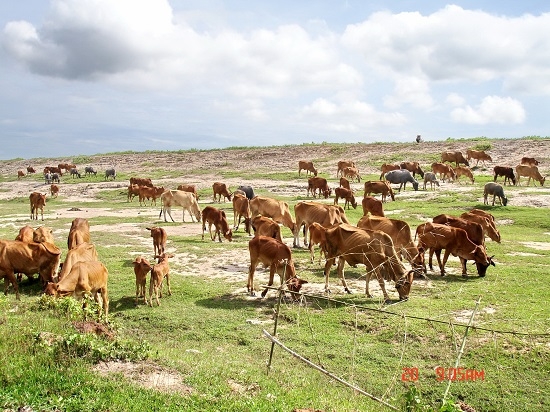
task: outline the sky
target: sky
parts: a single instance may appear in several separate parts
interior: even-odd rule
[[[451,138],[548,136],[550,97],[550,2],[539,0],[464,1],[352,0],[294,1],[192,0],[7,0],[0,3],[0,159],[73,156],[126,151],[209,149],[231,147],[289,145],[309,143],[412,142],[419,133],[425,141]]]

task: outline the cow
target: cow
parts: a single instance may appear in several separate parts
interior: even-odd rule
[[[71,168],[69,172],[70,172],[71,177],[73,178],[77,177],[80,178],[82,177],[80,172],[75,168]]]
[[[46,195],[38,192],[32,192],[29,196],[30,206],[30,210],[31,214],[30,215],[31,220],[38,220],[38,209],[40,209],[41,215],[41,220],[44,221],[43,214],[43,210],[45,206],[46,202]]]
[[[365,196],[362,201],[363,216],[367,216],[370,212],[371,215],[376,216],[384,217],[385,215],[383,209],[383,202],[371,196]]]
[[[97,176],[97,172],[94,168],[90,166],[86,166],[84,170],[85,170],[85,176],[91,176],[93,174],[95,176]]]
[[[116,171],[114,168],[110,168],[105,171],[105,181],[109,180],[107,179],[115,180],[116,178]]]
[[[393,170],[397,170],[401,169],[401,166],[398,164],[391,164],[383,163],[380,169],[382,171],[381,172],[379,180],[383,180],[383,176],[388,172]]]
[[[18,234],[14,240],[29,243],[33,242],[38,243],[42,243],[46,242],[52,244],[56,244],[52,233],[52,229],[42,226],[34,230],[30,225],[26,225],[20,229]],[[22,277],[22,273],[17,273],[17,281],[21,283]],[[33,278],[32,274],[27,274],[27,277],[32,280]]]
[[[503,188],[500,184],[492,182],[485,183],[483,196],[484,198],[484,204],[488,204],[488,196],[493,194],[492,206],[494,206],[495,198],[498,197],[501,205],[506,207],[507,203],[507,198],[504,194]]]
[[[382,202],[385,202],[388,195],[391,197],[392,201],[395,201],[394,193],[389,183],[382,181],[368,181],[364,183],[364,197],[368,196],[372,193],[380,193],[381,195]]]
[[[334,190],[335,194],[334,205],[338,205],[338,201],[340,198],[345,200],[344,206],[344,210],[347,207],[349,210],[350,204],[355,210],[357,206],[357,204],[353,191],[350,190],[342,187],[338,187]]]
[[[50,187],[50,191],[52,199],[53,198],[57,198],[58,196],[59,190],[59,186],[55,184],[51,184]]]
[[[51,166],[46,169],[48,169],[50,173],[56,173],[60,176],[64,175],[63,174],[63,169],[58,167],[52,166]]]
[[[70,272],[74,264],[78,262],[89,261],[98,261],[98,256],[97,251],[95,247],[92,243],[84,242],[73,248],[68,250],[66,258],[60,266],[59,274],[58,275],[58,280],[60,281],[66,277]]]
[[[233,205],[233,209],[234,223],[233,230],[238,230],[242,218],[244,222],[245,230],[249,235],[251,234],[250,225],[251,219],[251,215],[249,199],[244,195],[234,193],[233,199],[232,201]]]
[[[140,205],[146,205],[146,199],[151,201],[151,205],[156,204],[156,199],[160,197],[165,191],[165,187],[157,187],[139,186],[139,199]]]
[[[273,285],[274,275],[276,272],[280,275],[281,285],[286,284],[289,291],[298,293],[302,286],[308,281],[297,278],[290,248],[283,243],[273,238],[265,236],[256,236],[249,241],[250,263],[247,284],[247,291],[251,296],[255,296],[254,285],[254,276],[257,265],[261,263],[266,267],[270,267],[270,272],[268,285],[261,294],[262,299],[267,293],[268,287]],[[292,297],[296,298],[294,293]]]
[[[311,263],[314,263],[314,246],[319,245],[320,247],[319,262],[324,254],[326,259],[326,253],[324,249],[326,242],[326,238],[325,234],[326,228],[316,222],[314,222],[309,225],[308,229],[309,235],[309,243],[308,248],[310,252],[310,259]]]
[[[182,221],[185,222],[185,210],[191,215],[191,219],[193,222],[193,215],[196,219],[198,223],[201,219],[201,210],[193,194],[188,192],[176,190],[167,190],[161,195],[162,205],[159,215],[159,219],[164,212],[164,221],[167,222],[166,215],[167,212],[174,223],[174,220],[171,214],[171,210],[172,206],[181,206],[183,209],[183,214]]]
[[[33,167],[29,166],[27,166],[26,171],[27,169],[27,173],[33,174],[37,172],[36,171]]]
[[[212,186],[214,195],[213,199],[215,203],[218,196],[218,202],[221,202],[222,195],[224,199],[224,204],[227,198],[230,202],[232,198],[232,194],[228,189],[225,183],[217,182],[215,182]]]
[[[512,167],[498,166],[493,167],[494,180],[492,181],[496,182],[497,181],[497,177],[502,176],[504,176],[504,186],[508,180],[508,184],[516,185],[516,180],[514,171]]]
[[[253,187],[249,185],[240,185],[237,190],[241,190],[249,200],[255,197],[255,193]]]
[[[76,247],[82,243],[90,243],[90,228],[88,220],[84,218],[75,218],[72,222],[69,232],[67,246],[68,244],[68,251]]]
[[[537,166],[533,165],[520,165],[522,164],[516,166],[517,183],[518,187],[520,184],[520,180],[521,176],[528,177],[527,187],[529,185],[532,178],[534,186],[536,186],[535,180],[539,182],[541,186],[545,186],[544,185],[546,177],[543,177],[540,173]]]
[[[414,190],[417,191],[419,184],[417,180],[413,176],[409,170],[403,169],[399,170],[394,170],[386,173],[385,178],[388,182],[395,184],[399,184],[399,193],[403,187],[403,190],[405,190],[407,181],[412,184]]]
[[[467,159],[468,161],[472,159],[476,160],[476,167],[477,167],[480,160],[482,161],[483,166],[485,166],[485,161],[493,162],[492,161],[492,159],[490,155],[486,153],[482,150],[477,150],[469,149],[466,151],[467,155]]]
[[[319,190],[319,197],[322,193],[325,199],[329,197],[332,191],[328,185],[328,181],[324,178],[318,177],[309,177],[308,180],[307,197],[311,193],[314,198],[317,194],[317,190]]]
[[[128,186],[127,201],[129,202],[133,201],[133,199],[136,195],[139,198],[140,189],[142,186],[135,184],[131,184]]]
[[[431,172],[426,172],[424,176],[424,190],[426,190],[427,185],[428,181],[430,184],[431,190],[435,190],[434,187],[434,185],[438,187],[440,186],[435,173]]]
[[[491,265],[495,265],[491,257],[488,257],[484,247],[473,243],[468,237],[467,232],[463,229],[435,223],[428,222],[417,226],[415,239],[418,236],[418,246],[420,253],[424,253],[428,249],[432,248],[436,255],[440,270],[441,276],[446,276],[445,265],[450,254],[457,256],[465,260],[475,260],[479,277],[485,276],[487,268]],[[462,272],[463,276],[467,276],[465,267],[462,264]],[[442,249],[445,249],[444,257],[442,262],[440,254]]]
[[[6,295],[11,282],[16,294],[16,299],[19,299],[19,291],[16,280],[15,273],[21,273],[31,277],[36,273],[39,273],[42,286],[53,279],[59,265],[61,250],[51,243],[22,242],[20,241],[0,240],[0,278],[4,278],[5,286],[5,293]]]
[[[447,177],[451,180],[455,181],[456,177],[456,174],[451,166],[439,162],[435,162],[431,164],[431,169],[433,173],[438,174],[439,174],[440,179],[444,182]]]
[[[171,295],[171,291],[169,277],[169,264],[168,259],[174,257],[174,254],[165,254],[160,255],[155,255],[155,259],[157,259],[157,263],[152,266],[151,273],[149,293],[149,304],[152,308],[153,304],[153,296],[154,294],[157,306],[160,306],[159,297],[162,297],[162,293],[163,285],[164,278],[166,278],[167,288],[168,295]]]
[[[460,176],[465,176],[470,179],[472,185],[475,181],[472,171],[467,167],[463,166],[459,166],[454,168],[454,171],[456,176],[456,180],[458,183]]]
[[[404,162],[400,163],[400,169],[405,169],[411,172],[414,178],[416,175],[417,172],[421,177],[422,179],[424,176],[424,172],[421,168],[418,162],[412,162],[408,161],[410,162]]]
[[[204,240],[204,233],[206,230],[206,224],[208,221],[209,227],[209,233],[212,241],[216,241],[215,240],[217,234],[219,242],[222,242],[221,235],[230,242],[232,241],[232,231],[228,224],[225,212],[222,210],[211,206],[207,206],[201,211],[202,221],[202,240]],[[212,234],[212,225],[214,225],[215,229],[213,236]]]
[[[361,178],[361,177],[357,168],[355,167],[345,167],[343,170],[342,175],[352,181],[354,181],[356,178],[358,183],[360,182]]]
[[[50,174],[50,182],[55,183],[60,183],[60,174],[55,172],[51,173]]]
[[[294,210],[296,218],[296,229],[294,232],[294,247],[300,247],[300,230],[303,224],[304,226],[304,243],[307,247],[307,234],[308,228],[311,223],[316,222],[326,227],[341,223],[349,223],[344,210],[339,206],[330,205],[314,202],[300,202],[294,205]]]
[[[337,169],[337,173],[336,175],[337,179],[340,175],[343,176],[344,176],[343,172],[345,167],[356,167],[356,165],[354,161],[348,160],[340,160],[342,161],[338,161]]]
[[[494,220],[494,217],[490,214],[484,211],[477,209],[473,209],[468,212],[465,212],[460,215],[461,218],[480,224],[483,227],[484,235],[489,237],[493,241],[500,243],[501,241],[501,237],[500,233],[496,227]]]
[[[167,240],[167,234],[164,228],[160,227],[147,227],[146,229],[150,231],[150,235],[153,239],[153,246],[155,255],[162,255],[165,251]]]
[[[345,189],[352,190],[350,184],[349,180],[344,177],[341,177],[339,181],[339,182],[340,187],[347,188]]]
[[[47,172],[48,173],[44,173],[44,176],[45,184],[51,184],[52,182],[52,177],[51,173]]]
[[[324,248],[327,255],[324,272],[325,276],[325,291],[329,293],[328,281],[331,268],[338,259],[337,272],[347,293],[351,293],[345,280],[344,273],[344,266],[346,262],[352,267],[362,263],[366,268],[366,297],[372,297],[369,291],[369,284],[371,276],[374,272],[383,294],[385,301],[389,301],[389,297],[386,291],[384,280],[394,280],[400,300],[407,300],[409,295],[413,279],[413,271],[407,272],[397,255],[390,236],[382,232],[361,229],[344,223],[325,229],[325,243]]]
[[[34,230],[31,226],[27,225],[23,226],[25,227],[20,228],[20,229],[16,238],[15,239],[16,241],[29,242],[33,242],[34,240]]]
[[[137,256],[132,263],[136,279],[136,294],[135,303],[137,307],[140,297],[142,297],[146,306],[148,303],[146,293],[146,284],[147,276],[151,271],[152,267],[149,261],[145,258],[141,256]]]
[[[195,185],[185,184],[180,184],[179,186],[178,184],[177,190],[185,191],[188,192],[193,193],[193,194],[198,201],[200,197],[200,196],[198,193]]]
[[[56,171],[52,169],[56,169],[61,173],[64,169],[66,173],[67,172],[71,170],[69,169],[76,168],[76,165],[68,163],[61,163],[56,167],[58,168],[52,167],[49,168],[53,171]]]
[[[469,166],[469,162],[464,158],[463,154],[459,151],[447,151],[441,153],[441,162],[443,163],[448,162],[453,163],[453,161],[458,168],[459,164],[464,164],[465,166]]]
[[[289,206],[286,202],[266,197],[257,196],[250,200],[251,219],[260,214],[271,218],[278,223],[280,223],[290,229],[293,234],[295,234],[296,223],[290,212]]]
[[[410,227],[407,222],[397,219],[392,219],[384,217],[372,216],[364,216],[357,222],[357,227],[370,230],[378,230],[388,234],[391,238],[396,252],[400,255],[402,260],[405,259],[410,263],[415,273],[421,273],[423,269],[423,265],[416,260],[419,252],[413,240]]]
[[[81,261],[74,264],[70,272],[61,280],[57,283],[49,282],[46,287],[44,293],[50,295],[58,297],[71,296],[82,298],[86,295],[92,295],[97,303],[99,303],[98,294],[101,294],[102,302],[102,309],[105,317],[108,316],[109,305],[107,284],[108,280],[108,271],[104,264],[98,261]],[[86,301],[83,305],[86,306]]]
[[[282,243],[281,229],[278,223],[272,219],[261,215],[257,215],[252,219],[251,224],[253,228],[255,236],[264,236],[271,237],[278,240]]]
[[[25,177],[25,172],[22,170],[18,170],[17,175],[19,181],[21,177]]]
[[[533,157],[522,157],[520,164],[525,165],[537,166],[541,163]]]
[[[134,184],[139,186],[143,186],[152,187],[154,186],[151,179],[150,178],[132,177],[129,180],[129,181],[131,185]]]
[[[311,173],[315,176],[317,176],[318,172],[316,168],[313,166],[313,162],[311,161],[301,160],[298,162],[299,170],[299,177],[301,173],[301,169],[306,171],[306,176],[310,173]]]

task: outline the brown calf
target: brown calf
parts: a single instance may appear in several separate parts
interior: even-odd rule
[[[221,202],[222,195],[225,203],[226,199],[230,201],[231,201],[232,197],[232,194],[228,189],[225,183],[217,182],[215,182],[212,187],[213,189],[213,199],[215,203],[216,201]]]
[[[165,251],[166,244],[167,240],[167,234],[165,230],[161,227],[150,227],[145,228],[150,231],[153,239],[154,255],[162,255]]]
[[[152,267],[148,260],[141,256],[137,256],[133,262],[134,271],[136,279],[136,293],[135,304],[138,305],[139,298],[143,298],[146,306],[148,303],[146,293],[146,284],[147,276],[151,271]]]
[[[162,297],[163,282],[166,277],[166,281],[168,290],[168,295],[171,295],[171,291],[169,277],[169,264],[168,259],[175,256],[172,254],[164,254],[154,256],[157,260],[157,264],[153,265],[151,271],[151,275],[149,293],[149,304],[152,308],[153,304],[153,293],[158,307],[160,306],[159,297]]]
[[[207,206],[201,211],[202,221],[202,238],[204,241],[204,233],[206,230],[206,221],[209,225],[209,233],[212,241],[216,241],[215,240],[217,234],[219,242],[221,242],[221,234],[223,233],[224,238],[231,242],[232,240],[232,232],[227,221],[226,215],[224,211],[211,206]],[[212,236],[212,224],[215,228],[215,232]]]

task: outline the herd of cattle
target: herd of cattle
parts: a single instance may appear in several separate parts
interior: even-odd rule
[[[207,225],[211,240],[232,241],[232,235],[243,222],[245,232],[254,237],[248,242],[250,261],[247,284],[247,293],[254,295],[254,276],[257,265],[261,263],[270,270],[268,286],[272,286],[275,273],[279,274],[281,281],[295,297],[306,281],[297,277],[291,248],[283,242],[281,227],[287,227],[293,235],[293,247],[300,248],[300,237],[303,232],[303,243],[309,249],[311,262],[315,261],[314,248],[317,244],[324,258],[325,291],[329,292],[329,273],[334,264],[345,291],[350,292],[344,276],[344,266],[361,264],[366,267],[366,295],[370,297],[369,282],[372,275],[376,276],[385,300],[389,300],[384,281],[394,281],[400,300],[408,299],[414,277],[426,276],[425,252],[429,252],[428,266],[432,269],[432,255],[436,255],[441,275],[445,276],[445,265],[451,254],[460,258],[463,276],[467,276],[466,261],[475,261],[478,276],[485,276],[488,267],[495,264],[486,251],[485,237],[500,243],[500,235],[492,215],[479,209],[474,209],[459,216],[440,215],[417,227],[414,239],[410,227],[405,221],[386,217],[382,206],[388,197],[395,200],[392,184],[399,185],[399,192],[409,183],[418,191],[417,174],[424,179],[424,189],[439,185],[438,178],[455,180],[464,175],[475,181],[467,160],[491,161],[491,157],[481,151],[468,150],[467,159],[459,152],[443,152],[441,162],[431,164],[431,172],[424,173],[418,162],[404,162],[398,165],[382,164],[380,181],[364,181],[363,216],[354,227],[347,218],[345,208],[358,206],[350,182],[362,180],[354,161],[338,161],[337,177],[341,186],[334,188],[334,203],[330,204],[317,201],[301,201],[294,205],[294,217],[287,202],[268,197],[256,196],[251,186],[241,186],[232,193],[225,183],[215,182],[212,186],[214,202],[232,201],[233,227],[229,223],[225,210],[211,206],[200,207],[198,191],[194,185],[181,185],[175,190],[154,186],[150,178],[131,178],[126,201],[130,202],[137,196],[141,205],[148,201],[154,205],[159,198],[161,205],[159,217],[168,215],[173,222],[172,207],[182,207],[184,221],[186,212],[201,225],[203,240]],[[0,276],[5,278],[5,293],[11,283],[18,299],[19,293],[16,276],[23,274],[31,277],[38,272],[45,293],[57,296],[92,294],[98,302],[101,294],[103,310],[108,313],[107,268],[99,260],[94,246],[90,241],[89,224],[86,219],[77,218],[72,223],[68,239],[68,252],[64,262],[60,264],[61,251],[54,243],[50,228],[25,226],[14,241],[0,240]],[[168,259],[175,256],[165,252],[167,233],[162,227],[150,227],[156,264],[140,256],[133,261],[136,280],[136,305],[142,297],[146,304],[153,305],[153,299],[159,304],[165,277],[170,295]],[[512,184],[518,184],[522,175],[544,183],[535,159],[524,158],[515,169],[494,166],[494,182],[501,175]],[[308,178],[307,196],[328,198],[333,194],[326,179],[317,176],[318,172],[311,161],[299,161],[299,177],[304,169]],[[43,214],[45,195],[34,191],[30,196],[31,219],[38,219],[38,209]],[[489,195],[500,198],[503,205],[507,203],[501,185],[490,181],[485,187],[485,203]],[[75,165],[66,164],[44,170],[45,176],[69,170],[71,175],[81,177]],[[113,169],[106,172],[105,178],[117,176]],[[145,291],[148,275],[150,280],[148,300]],[[339,198],[345,200],[344,207],[338,205]],[[86,174],[97,172],[91,168],[86,168]],[[381,194],[380,200],[370,194]],[[403,261],[411,264],[408,271]],[[455,163],[455,167],[448,166],[446,162]]]

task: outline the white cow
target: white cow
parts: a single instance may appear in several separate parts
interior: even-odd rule
[[[199,223],[201,219],[201,210],[193,193],[179,190],[170,190],[165,192],[161,195],[162,205],[159,217],[159,219],[164,212],[164,220],[167,221],[166,216],[167,211],[173,222],[175,222],[171,214],[171,206],[181,206],[183,209],[183,214],[182,221],[185,222],[184,218],[186,209],[191,216],[191,220],[193,221],[193,215]]]

